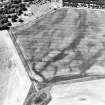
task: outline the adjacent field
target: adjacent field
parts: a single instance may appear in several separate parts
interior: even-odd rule
[[[22,62],[21,61],[12,41],[7,31],[0,31],[0,105],[23,105],[23,103],[25,99],[31,85],[31,81],[30,80],[27,73],[26,72]]]
[[[96,80],[83,82],[79,82],[74,84],[66,84],[54,86],[51,91],[52,99],[52,101],[47,105],[65,105],[63,104],[70,105],[105,105],[105,91],[104,93],[105,89],[105,79],[101,80]]]

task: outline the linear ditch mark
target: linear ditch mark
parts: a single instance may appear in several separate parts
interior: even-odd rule
[[[96,80],[105,79],[105,75],[95,75],[89,74],[91,75],[83,75],[85,76],[81,75],[76,75],[70,76],[72,75],[68,76],[63,77],[65,76],[58,76],[52,79],[50,79],[50,78],[45,81],[42,82],[39,86],[40,89],[44,89],[44,88],[59,84],[64,84],[71,83],[75,83],[89,81]]]

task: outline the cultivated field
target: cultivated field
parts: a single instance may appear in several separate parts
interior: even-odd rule
[[[25,27],[20,27],[22,28],[18,30],[18,28],[13,30],[14,35],[15,34],[17,42],[20,46],[22,51],[26,58],[27,62],[28,62],[31,69],[45,81],[49,79],[53,78],[57,76],[68,76],[83,75],[87,74],[94,75],[98,74],[99,75],[104,75],[105,73],[104,66],[105,68],[105,15],[105,11],[88,9],[79,9],[61,8],[63,9],[59,9],[52,13],[46,15],[30,25]]]

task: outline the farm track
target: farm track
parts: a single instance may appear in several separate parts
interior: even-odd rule
[[[43,83],[41,84],[45,85],[45,87],[52,85],[56,85],[54,84],[58,85],[60,84],[64,84],[68,83],[66,84],[73,83],[82,82],[96,80],[105,79],[105,75],[90,75],[92,74],[85,76],[80,75],[76,75],[70,76],[72,75],[68,76],[58,76],[53,79],[50,79],[46,81]],[[46,84],[47,84],[47,85],[46,86]]]

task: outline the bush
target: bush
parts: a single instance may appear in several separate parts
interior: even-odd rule
[[[8,24],[6,22],[5,24],[1,25],[3,24],[0,24],[0,30],[5,30],[9,29]]]
[[[15,20],[19,17],[16,15],[12,15],[11,19],[12,17],[11,21],[12,19],[12,22],[17,22],[17,20]]]
[[[43,99],[44,101],[47,97],[47,94],[46,93],[42,93],[41,95],[35,98],[34,102],[35,104],[39,104],[39,103],[43,102]]]
[[[21,0],[11,0],[12,3],[15,4],[21,3]]]
[[[20,23],[25,22],[21,19],[19,19],[19,22],[22,22]]]
[[[0,23],[3,24],[8,22],[8,18],[4,18],[0,20]]]
[[[12,19],[11,18],[12,22],[17,22],[17,20],[13,18]]]
[[[25,2],[29,2],[31,0],[22,0]]]
[[[11,9],[12,3],[8,3],[6,6],[7,9]]]
[[[9,21],[7,24],[8,26],[12,26],[12,25]]]
[[[30,4],[28,2],[27,7],[30,7]]]
[[[24,11],[27,11],[27,8],[25,7],[20,8]]]
[[[11,18],[11,15],[8,15],[8,18]]]
[[[9,15],[10,14],[15,13],[15,8],[12,8],[8,10]]]
[[[19,17],[16,15],[12,15],[11,18],[17,19]]]

